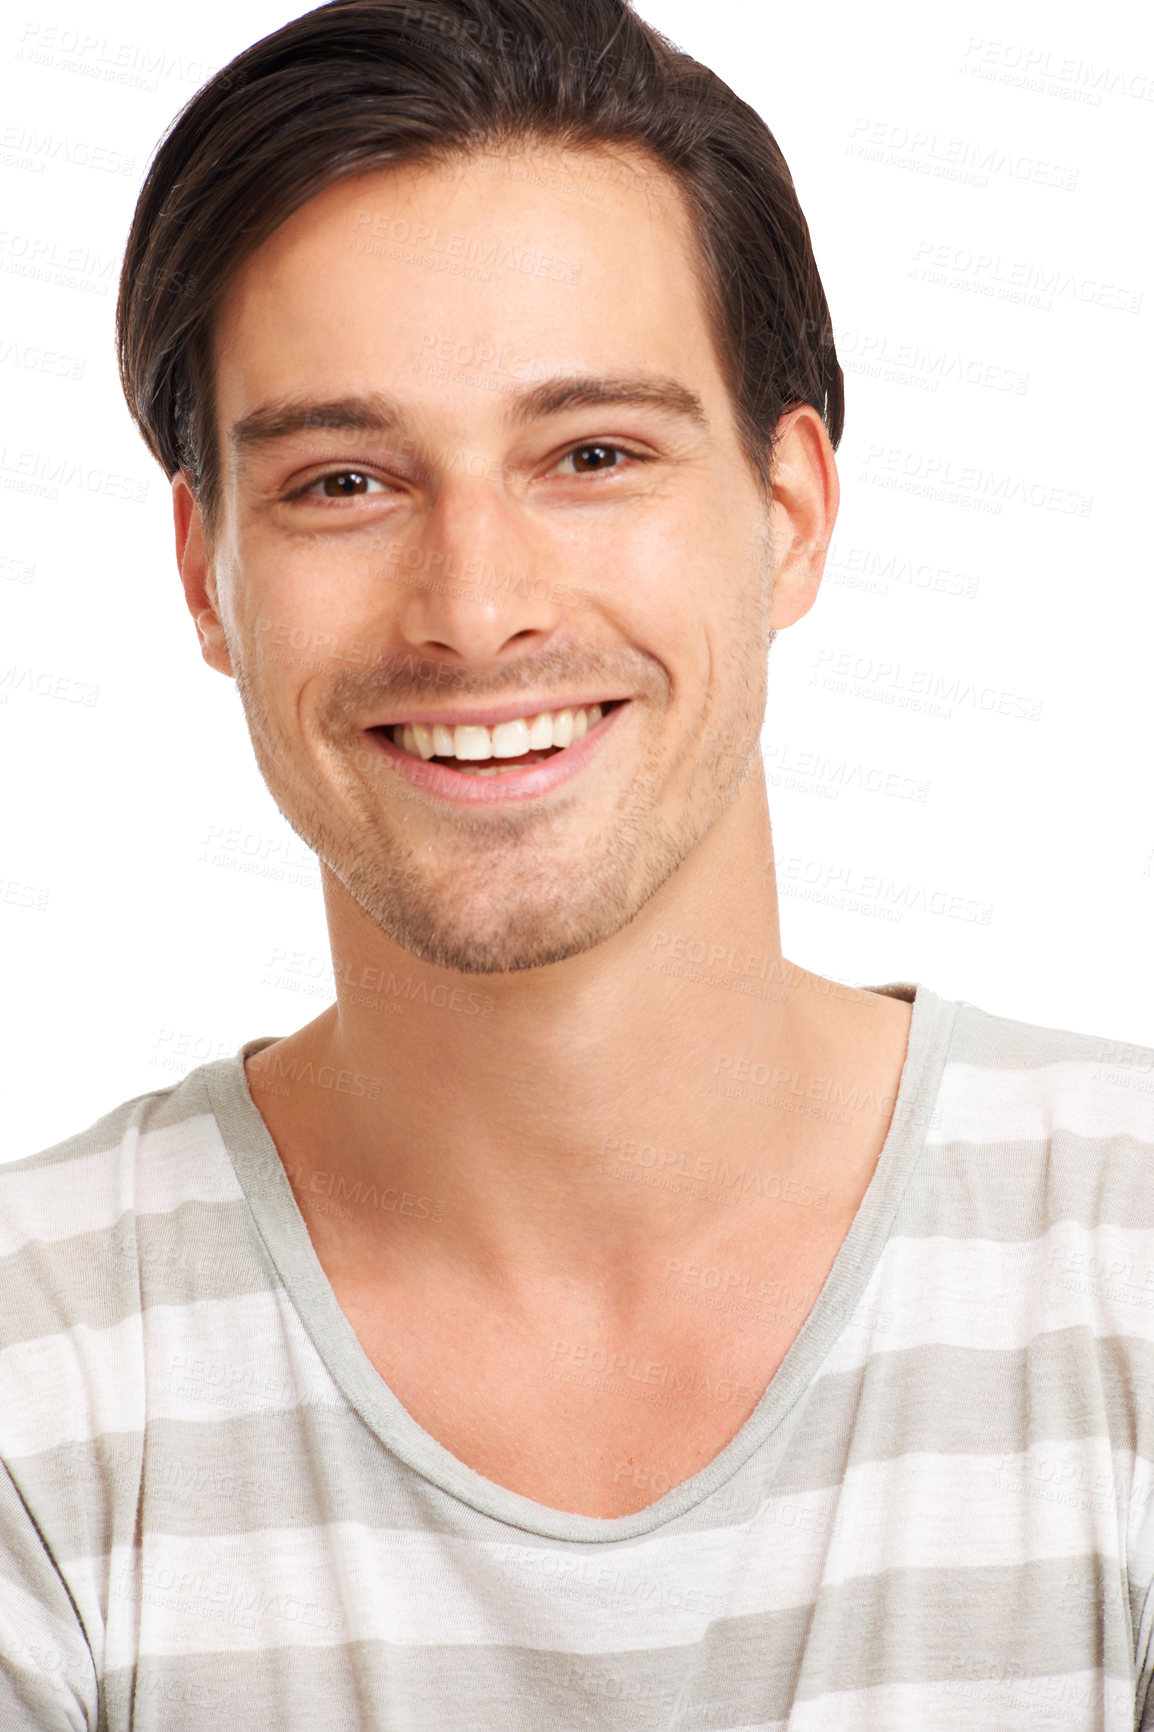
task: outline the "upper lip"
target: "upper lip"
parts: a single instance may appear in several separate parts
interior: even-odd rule
[[[493,726],[523,717],[531,718],[543,712],[554,713],[560,710],[586,708],[598,703],[604,706],[624,700],[600,695],[588,696],[533,699],[517,699],[503,705],[447,711],[420,712],[408,710],[378,718],[367,725],[370,729],[417,722],[428,727],[440,724],[451,728],[457,726]]]

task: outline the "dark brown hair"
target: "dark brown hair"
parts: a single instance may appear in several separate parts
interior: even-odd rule
[[[670,175],[682,193],[700,246],[699,270],[720,363],[733,401],[741,445],[764,486],[768,481],[774,427],[789,404],[807,401],[821,413],[835,447],[843,430],[843,381],[808,229],[785,160],[764,121],[712,73],[644,23],[624,0],[334,0],[288,23],[237,56],[189,100],[160,143],[137,203],[120,277],[117,336],[122,385],[133,419],[167,475],[188,471],[210,533],[221,499],[211,356],[214,315],[237,268],[295,209],[343,175],[399,161],[429,161],[535,140],[580,149],[630,146]]]

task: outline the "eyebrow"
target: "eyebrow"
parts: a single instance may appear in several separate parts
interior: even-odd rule
[[[551,379],[514,393],[506,413],[507,424],[514,428],[580,407],[648,406],[704,427],[709,423],[700,397],[672,378],[575,376]],[[409,429],[409,419],[397,405],[378,393],[326,400],[286,398],[261,405],[232,425],[228,439],[235,453],[277,442],[305,430],[319,428],[351,432],[390,433]]]
[[[236,452],[282,440],[311,427],[350,431],[388,432],[403,426],[403,416],[385,397],[374,394],[326,400],[286,398],[263,404],[234,423],[229,434],[229,443]]]
[[[515,395],[506,416],[510,424],[516,426],[572,409],[590,406],[649,406],[705,427],[709,424],[700,397],[674,379],[642,377],[606,378],[579,376],[547,380]]]

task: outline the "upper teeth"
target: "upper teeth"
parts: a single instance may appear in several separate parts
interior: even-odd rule
[[[452,728],[439,723],[428,726],[416,721],[393,731],[401,736],[396,742],[409,752],[425,759],[438,755],[473,761],[520,756],[528,751],[567,746],[584,735],[602,716],[601,705],[594,705],[521,717],[489,727],[481,725],[457,725]]]

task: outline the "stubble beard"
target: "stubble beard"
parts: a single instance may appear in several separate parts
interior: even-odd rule
[[[539,807],[477,818],[413,789],[355,733],[334,727],[325,734],[327,776],[292,773],[294,747],[279,735],[257,683],[250,678],[242,655],[229,644],[231,661],[258,766],[273,798],[295,833],[319,858],[374,924],[392,941],[419,960],[466,975],[494,975],[544,967],[591,950],[625,928],[678,869],[736,795],[750,771],[758,731],[756,679],[743,678],[732,737],[750,742],[750,750],[705,753],[691,766],[675,823],[660,810],[659,789],[668,769],[655,749],[626,781],[606,820],[573,848],[573,815]],[[428,810],[440,832],[442,866],[429,868],[387,815]],[[563,835],[550,846],[542,834],[558,824]],[[334,775],[344,799],[335,798]]]
[[[548,966],[590,950],[625,929],[684,862],[748,775],[749,766],[730,763],[731,785],[712,784],[708,812],[687,801],[673,826],[659,808],[657,764],[649,761],[642,772],[630,778],[613,810],[575,849],[560,839],[551,846],[545,836],[558,817],[540,809],[477,820],[453,813],[444,831],[443,868],[433,871],[420,864],[411,848],[378,820],[379,799],[368,824],[325,839],[324,861],[376,926],[409,953],[429,963],[467,975],[504,974]],[[561,822],[563,836],[572,836],[572,820]]]
[[[628,924],[681,861],[687,848],[656,812],[634,797],[575,849],[545,841],[550,819],[546,812],[515,814],[478,824],[464,817],[444,827],[443,864],[430,872],[397,837],[379,830],[368,838],[370,846],[348,845],[330,865],[342,883],[375,924],[406,951],[432,964],[469,975],[510,973],[547,966],[594,948]]]

